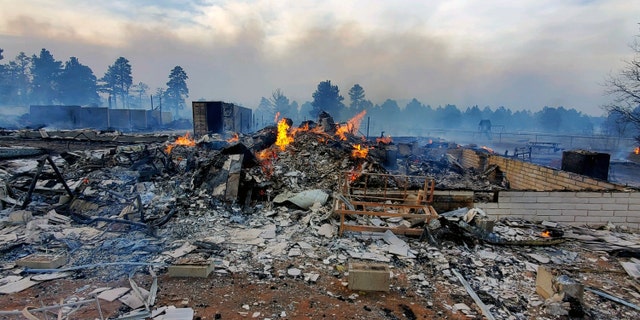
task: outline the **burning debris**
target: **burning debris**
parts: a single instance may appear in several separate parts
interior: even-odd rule
[[[462,189],[492,192],[508,187],[497,165],[480,172],[466,168],[446,152],[457,145],[436,139],[407,141],[384,136],[369,141],[357,133],[364,112],[341,125],[324,112],[317,121],[296,126],[286,117],[253,134],[233,133],[203,135],[196,140],[187,135],[176,137],[131,137],[129,143],[110,146],[98,143],[77,150],[54,153],[43,159],[4,160],[0,165],[1,184],[0,283],[0,315],[12,315],[30,303],[14,297],[38,295],[45,305],[72,305],[82,298],[93,303],[77,306],[81,318],[100,318],[99,310],[110,310],[110,317],[123,315],[152,317],[155,312],[173,313],[163,307],[178,303],[191,316],[234,318],[240,316],[322,318],[330,311],[335,318],[397,318],[404,314],[428,318],[449,317],[525,319],[577,314],[577,310],[593,318],[636,318],[639,311],[626,306],[639,304],[637,276],[629,278],[626,271],[638,267],[639,236],[614,228],[608,231],[564,226],[550,221],[538,223],[517,219],[495,219],[472,203],[446,209],[438,192]],[[540,265],[559,275],[563,273],[617,297],[628,305],[585,292],[578,303],[558,297],[567,289],[552,291],[549,299],[536,293],[536,276]],[[75,281],[92,280],[86,287],[46,292],[43,281]],[[39,256],[46,269],[16,265]],[[408,297],[416,303],[407,305],[390,302]],[[94,282],[118,283],[103,291]],[[568,289],[572,283],[552,278]],[[73,311],[60,307],[67,316]]]

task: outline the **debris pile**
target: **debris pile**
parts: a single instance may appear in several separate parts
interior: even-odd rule
[[[602,318],[638,318],[640,297],[639,268],[640,237],[618,229],[603,230],[569,227],[548,221],[541,224],[520,220],[494,220],[479,208],[462,208],[448,212],[434,212],[425,180],[433,181],[436,189],[496,190],[504,187],[504,182],[462,168],[441,149],[417,143],[394,144],[390,137],[371,142],[356,134],[362,114],[344,124],[337,124],[325,113],[317,123],[309,122],[295,128],[287,118],[253,134],[207,135],[196,140],[186,135],[171,141],[136,143],[107,147],[103,145],[31,158],[22,157],[1,162],[0,210],[0,304],[23,307],[0,310],[0,316],[37,315],[45,305],[27,309],[33,302],[8,302],[7,298],[61,279],[93,279],[99,283],[119,282],[120,287],[84,287],[57,293],[61,317],[85,310],[88,318],[102,318],[101,302],[122,303],[107,317],[188,318],[219,312],[209,305],[190,302],[193,297],[177,296],[181,300],[170,304],[175,287],[163,287],[163,281],[185,277],[194,285],[215,277],[217,281],[265,283],[272,287],[290,286],[303,292],[290,292],[291,301],[330,299],[331,305],[358,306],[358,311],[336,315],[340,318],[448,317],[462,314],[466,318],[511,319],[552,318],[559,316]],[[228,306],[228,317],[280,318],[320,315],[307,310],[305,315],[296,307],[256,301]],[[542,268],[553,274],[546,297],[538,292],[537,279]],[[368,225],[385,231],[341,232],[344,225]],[[363,200],[364,196],[375,196],[374,190],[385,190],[385,198],[366,208],[373,200]],[[387,298],[401,300],[393,308],[370,301]],[[585,293],[565,295],[574,282],[583,285]],[[421,231],[414,237],[403,236],[408,228]],[[247,301],[252,292],[235,293]],[[425,179],[398,179],[397,174]],[[403,196],[397,199],[388,198],[392,191]],[[344,214],[337,210],[337,203],[344,203]],[[414,199],[405,190],[416,191]],[[230,295],[219,300],[235,299]]]

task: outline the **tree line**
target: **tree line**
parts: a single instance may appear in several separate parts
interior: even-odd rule
[[[91,68],[81,63],[77,57],[71,57],[65,62],[56,60],[50,51],[43,48],[39,53],[29,56],[21,51],[14,59],[5,64],[0,64],[0,106],[51,105],[56,104],[90,106],[106,106],[110,108],[141,109],[154,108],[172,111],[176,114],[185,107],[185,100],[188,96],[189,92],[186,82],[188,76],[181,66],[176,66],[170,71],[166,88],[157,88],[154,95],[149,92],[149,86],[142,82],[134,83],[132,75],[132,68],[129,60],[123,57],[118,57],[101,78],[97,78]],[[3,51],[0,47],[0,60],[4,60]],[[157,101],[153,102],[154,96]]]
[[[319,83],[315,92],[311,96],[313,100],[300,105],[295,101],[290,101],[281,89],[276,89],[270,98],[262,97],[256,112],[259,125],[266,125],[272,123],[276,113],[300,123],[306,120],[315,120],[320,112],[324,111],[333,116],[336,121],[346,121],[362,111],[366,111],[372,135],[377,135],[384,131],[388,134],[399,135],[424,135],[430,131],[442,129],[475,131],[479,129],[480,120],[490,120],[494,132],[534,131],[573,134],[592,134],[599,130],[610,130],[604,127],[609,122],[603,117],[595,117],[587,115],[573,108],[544,106],[541,110],[534,112],[527,110],[513,111],[503,106],[495,108],[475,105],[460,109],[456,105],[432,106],[415,99],[401,102],[391,99],[375,104],[366,98],[365,89],[359,84],[354,84],[348,91],[349,102],[347,105],[337,85],[332,84],[330,79]]]

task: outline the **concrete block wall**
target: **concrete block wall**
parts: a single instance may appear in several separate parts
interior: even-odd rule
[[[563,224],[579,226],[601,226],[611,222],[616,225],[625,225],[631,229],[640,230],[640,192],[624,192],[560,191],[543,192],[531,191],[500,191],[496,202],[476,203],[475,206],[484,210],[487,214],[496,219],[511,217],[521,218],[532,221],[553,221]]]
[[[463,166],[468,168],[472,167],[482,171],[486,169],[489,165],[497,165],[501,171],[505,174],[510,184],[510,188],[514,190],[526,190],[545,191],[568,190],[578,191],[581,190],[625,190],[624,186],[618,185],[577,174],[543,166],[515,159],[507,158],[498,155],[480,154],[474,150],[468,149],[463,149],[458,159]]]

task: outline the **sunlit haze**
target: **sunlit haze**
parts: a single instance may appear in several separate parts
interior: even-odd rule
[[[171,67],[182,66],[188,75],[189,101],[198,99],[223,100],[255,108],[263,96],[268,97],[278,87],[289,99],[302,103],[313,100],[311,96],[320,81],[331,80],[346,98],[352,84],[359,83],[365,90],[367,99],[378,105],[388,98],[400,100],[414,98],[432,106],[454,104],[462,109],[472,105],[538,110],[545,106],[562,106],[593,115],[604,114],[601,106],[609,101],[602,84],[609,74],[617,72],[632,55],[629,45],[639,30],[640,4],[628,0],[444,1],[307,1],[207,1],[160,1],[0,0],[0,48],[4,49],[4,64],[22,51],[31,56],[46,47],[57,60],[65,61],[73,55],[100,77],[120,55],[131,61],[134,83],[145,82],[153,89],[165,86]]]

